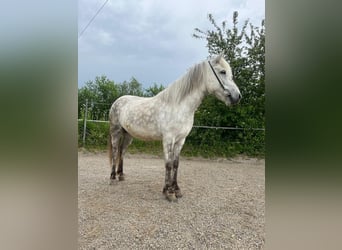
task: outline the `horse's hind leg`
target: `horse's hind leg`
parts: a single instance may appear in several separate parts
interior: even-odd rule
[[[117,173],[119,177],[118,176],[119,180],[120,181],[124,180],[123,165],[123,159],[126,151],[128,147],[131,143],[133,139],[132,138],[127,132],[123,130],[122,136],[119,147],[118,154],[119,161]]]
[[[116,179],[116,167],[119,154],[118,149],[119,149],[119,145],[122,135],[122,130],[120,126],[118,125],[116,125],[110,124],[110,151],[111,172],[110,179],[110,184],[113,184],[115,179]]]

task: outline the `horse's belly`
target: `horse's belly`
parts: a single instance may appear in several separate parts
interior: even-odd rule
[[[138,139],[145,140],[162,140],[162,134],[158,132],[155,128],[150,128],[152,129],[147,128],[134,126],[134,127],[129,125],[131,124],[126,124],[124,127],[127,132],[132,136]]]

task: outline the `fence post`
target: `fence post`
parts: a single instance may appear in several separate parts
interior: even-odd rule
[[[85,109],[84,120],[83,136],[83,147],[85,146],[86,132],[87,115],[88,111],[88,99],[86,99]]]

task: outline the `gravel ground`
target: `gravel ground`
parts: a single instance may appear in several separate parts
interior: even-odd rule
[[[237,158],[229,160],[211,160],[195,158],[181,158],[178,176],[178,182],[183,194],[182,198],[177,202],[168,202],[162,194],[165,172],[163,159],[148,155],[127,155],[124,162],[125,181],[119,182],[113,185],[109,185],[109,179],[110,171],[108,157],[106,153],[79,152],[79,182],[78,186],[79,228],[79,249],[263,249],[265,242],[265,193],[264,160]]]

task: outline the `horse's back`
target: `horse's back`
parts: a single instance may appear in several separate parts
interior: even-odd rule
[[[146,99],[147,98],[136,96],[128,95],[124,95],[115,100],[110,109],[109,116],[110,119],[114,118],[114,116],[118,117],[121,112],[122,114],[122,111],[131,105],[135,103],[140,102]]]
[[[112,106],[112,108],[120,108],[131,102],[141,101],[142,100],[147,99],[144,97],[142,97],[130,95],[124,95],[115,100],[115,101]]]

